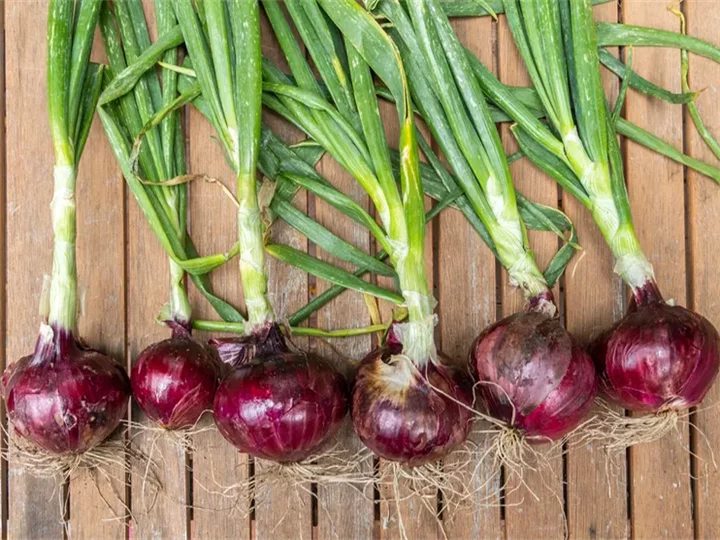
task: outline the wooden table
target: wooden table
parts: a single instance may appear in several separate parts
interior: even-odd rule
[[[277,488],[250,515],[206,510],[227,504],[209,488],[217,478],[227,485],[247,475],[248,463],[215,433],[198,435],[192,455],[161,441],[164,483],[176,500],[158,499],[149,512],[142,512],[141,473],[131,475],[131,488],[114,496],[106,480],[83,473],[73,477],[59,498],[53,482],[33,479],[4,461],[2,465],[2,536],[15,539],[120,539],[131,538],[196,539],[343,539],[398,538],[396,508],[379,497],[375,505],[346,487],[320,487],[315,501],[308,491]],[[718,384],[693,419],[708,440],[684,427],[678,437],[669,436],[658,443],[632,449],[609,483],[601,452],[581,447],[551,461],[556,477],[548,482],[560,499],[545,495],[538,501],[524,491],[509,492],[502,506],[472,508],[444,519],[447,538],[561,538],[566,526],[572,538],[720,538],[720,473],[710,466],[710,448],[720,452],[720,409],[707,407],[720,401]],[[38,306],[44,275],[50,268],[52,238],[49,209],[52,179],[52,155],[45,104],[45,0],[6,0],[3,4],[5,99],[0,101],[7,119],[0,161],[4,189],[0,190],[0,230],[4,243],[0,264],[7,286],[0,289],[0,356],[12,361],[32,350],[39,322]],[[79,279],[86,292],[80,328],[85,339],[128,365],[144,346],[167,335],[153,320],[167,296],[166,259],[125,187],[99,124],[94,124],[82,164],[78,191]],[[720,190],[713,182],[629,142],[624,147],[629,188],[639,235],[666,296],[703,313],[720,326],[719,236]],[[487,324],[520,308],[522,301],[488,251],[458,212],[444,211],[428,230],[428,266],[439,305],[438,337],[445,352],[462,360],[473,337]],[[525,160],[512,167],[519,188],[537,201],[561,207],[575,221],[586,256],[572,264],[558,291],[568,329],[584,341],[624,313],[625,290],[613,275],[611,258],[588,214]],[[505,22],[486,18],[454,22],[460,37],[509,84],[528,83]],[[234,209],[215,187],[198,183],[191,188],[190,228],[201,252],[225,250],[234,242]],[[712,159],[681,109],[629,92],[626,116],[696,157]],[[210,128],[193,110],[187,117],[190,169],[231,180]],[[624,0],[622,8],[610,3],[596,9],[598,18],[679,30],[678,19],[665,10],[667,0]],[[299,306],[325,285],[279,263],[270,263],[273,298],[281,315]],[[691,87],[707,89],[697,102],[712,131],[720,135],[720,66],[695,58],[691,66]],[[674,90],[680,89],[678,51],[634,50],[633,67],[654,81]],[[720,1],[686,0],[683,4],[691,34],[720,44]],[[314,323],[324,328],[357,325],[367,312],[361,296],[347,293],[317,314]],[[360,247],[370,249],[370,239],[342,220],[326,204],[301,195],[296,204]],[[416,499],[401,503],[409,539],[443,538],[435,519]],[[218,291],[236,303],[242,299],[236,265],[230,263],[212,278]],[[321,163],[321,171],[364,205],[368,197],[328,158]],[[368,336],[334,344],[346,356],[357,358],[372,345]],[[532,242],[543,263],[557,247],[556,237],[533,234]],[[274,235],[303,249],[307,241],[280,225]],[[212,318],[210,308],[193,292],[197,317]],[[530,474],[526,481],[535,492],[548,494],[538,476]],[[123,514],[123,504],[135,509],[136,522],[113,518]],[[495,490],[500,483],[500,470],[483,470]],[[299,344],[332,354],[322,342]],[[606,78],[611,95],[617,91],[617,82]],[[281,55],[268,39],[268,55]],[[60,520],[63,514],[70,524],[65,534]],[[297,136],[286,127],[278,127],[283,135]],[[503,137],[511,148],[510,133],[503,127]]]

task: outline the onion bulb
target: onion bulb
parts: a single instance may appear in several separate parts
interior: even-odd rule
[[[43,324],[34,353],[15,362],[6,369],[2,378],[2,391],[9,419],[17,434],[39,447],[54,454],[80,454],[100,443],[114,431],[126,413],[130,387],[128,378],[123,368],[106,355],[86,347],[75,339],[72,332]]]
[[[413,466],[437,461],[466,440],[471,428],[473,416],[472,407],[471,382],[468,376],[450,365],[449,359],[441,354],[420,365],[402,353],[402,348],[391,329],[385,346],[374,350],[362,360],[353,386],[351,413],[355,430],[361,440],[379,457]]]
[[[700,403],[712,385],[720,367],[720,338],[717,331],[706,318],[681,306],[670,305],[664,301],[654,282],[648,281],[645,286],[635,292],[628,314],[593,342],[591,351],[601,377],[601,386],[607,396],[622,407],[635,411],[656,412],[687,409]]]
[[[490,326],[477,337],[470,351],[470,363],[478,382],[477,391],[489,414],[511,428],[515,428],[530,442],[545,442],[556,441],[574,429],[588,412],[597,393],[597,378],[591,358],[575,341],[562,325],[554,309],[548,310],[531,305],[528,310],[512,315]]]
[[[253,335],[238,339],[219,339],[211,341],[222,361],[233,368],[220,384],[214,399],[214,416],[218,428],[225,438],[241,451],[252,456],[280,462],[297,462],[309,456],[339,429],[347,413],[348,391],[346,380],[330,363],[313,354],[290,352],[277,324],[270,323]]]
[[[147,347],[136,359],[131,372],[131,381],[133,396],[146,416],[164,428],[171,430],[188,428],[196,424],[203,412],[212,409],[213,400],[218,381],[218,372],[214,357],[201,344],[192,337],[188,329],[179,323],[170,320],[167,324],[172,328],[172,337]]]

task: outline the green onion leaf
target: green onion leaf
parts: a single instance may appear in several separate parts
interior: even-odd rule
[[[365,281],[346,271],[289,246],[276,244],[270,244],[266,246],[266,250],[272,257],[298,268],[321,279],[348,289],[367,294],[398,304],[404,304],[404,298],[400,294]]]

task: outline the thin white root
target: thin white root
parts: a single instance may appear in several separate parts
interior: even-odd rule
[[[200,416],[193,426],[184,429],[170,430],[155,424],[148,424],[132,421],[122,421],[129,435],[129,440],[134,441],[139,436],[148,436],[154,439],[162,437],[163,442],[167,442],[173,447],[188,452],[194,452],[194,447],[193,438],[198,435],[209,432],[218,431],[212,420],[212,410],[205,410]]]
[[[105,441],[81,454],[54,454],[36,446],[16,434],[7,438],[8,444],[2,455],[10,464],[37,478],[54,480],[57,492],[63,497],[63,486],[82,472],[88,472],[101,499],[113,515],[112,520],[136,519],[125,501],[125,489],[128,485],[129,474],[134,467],[140,464],[147,469],[146,482],[159,491],[160,485],[155,465],[137,448],[127,440],[114,439]],[[123,510],[121,514],[117,513],[116,506],[106,497],[101,488],[101,479],[105,481],[110,488],[114,499]],[[63,520],[63,527],[68,526]]]
[[[679,425],[688,421],[690,411],[679,411],[670,409],[653,414],[647,414],[639,416],[626,416],[624,411],[613,409],[607,402],[599,401],[600,412],[585,424],[581,432],[579,441],[584,444],[592,444],[597,443],[612,457],[622,454],[632,446],[653,442],[660,439],[672,431],[679,433]]]
[[[311,495],[316,496],[311,490],[311,484],[317,484],[322,487],[339,484],[353,488],[367,498],[372,500],[372,487],[374,480],[372,454],[366,449],[354,453],[344,449],[339,443],[335,443],[307,459],[300,462],[280,463],[256,458],[254,475],[231,485],[224,485],[216,479],[213,471],[213,486],[207,486],[196,482],[197,486],[209,495],[217,497],[226,502],[222,508],[205,508],[206,511],[238,513],[243,517],[248,515],[257,507],[267,501],[274,489],[291,489]]]
[[[707,446],[709,459],[705,460],[687,447],[687,451],[705,465],[706,470],[711,465],[716,471],[718,467],[714,452],[703,431],[691,421],[692,411],[667,409],[654,414],[646,414],[639,416],[626,416],[625,411],[612,408],[607,402],[599,400],[600,411],[583,425],[578,431],[578,436],[572,446],[597,444],[605,453],[605,472],[609,495],[612,495],[612,487],[619,476],[624,475],[624,460],[627,449],[637,445],[651,443],[660,439],[674,431],[681,441],[689,426]]]
[[[404,516],[404,503],[411,499],[419,501],[436,520],[439,529],[445,537],[444,526],[463,512],[481,508],[499,507],[500,503],[500,484],[499,469],[493,462],[493,474],[487,474],[487,457],[497,455],[497,450],[485,449],[485,440],[480,443],[474,442],[474,435],[497,432],[493,430],[478,430],[469,437],[465,443],[445,457],[443,461],[413,467],[393,462],[383,462],[377,482],[383,500],[395,514],[390,517],[390,523],[394,522],[398,529],[398,536],[405,540],[410,540],[405,524],[407,516]]]
[[[180,430],[170,430],[154,424],[148,424],[126,420],[123,423],[128,440],[132,448],[143,448],[142,459],[136,460],[133,470],[140,479],[139,485],[140,499],[141,503],[135,505],[142,509],[143,514],[149,513],[160,497],[170,500],[174,503],[185,506],[185,502],[180,500],[173,500],[173,495],[165,492],[161,472],[168,469],[168,465],[163,454],[162,448],[168,445],[183,454],[194,451],[193,438],[197,435],[216,430],[215,426],[209,419],[208,411],[204,411],[193,426]]]

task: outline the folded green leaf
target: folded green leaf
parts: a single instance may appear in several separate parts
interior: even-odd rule
[[[673,144],[669,143],[636,125],[622,118],[619,118],[616,127],[618,133],[650,149],[690,168],[720,183],[720,168],[716,167],[704,162],[691,157],[678,150]]]
[[[360,267],[366,267],[371,271],[380,275],[392,277],[396,274],[391,267],[377,260],[373,257],[340,238],[298,210],[289,202],[279,199],[273,201],[272,206],[275,212],[288,224],[303,234],[309,240],[325,251],[340,259]]]
[[[270,244],[266,246],[266,250],[271,256],[328,282],[359,292],[368,294],[398,304],[405,303],[402,295],[390,290],[372,284],[357,277],[353,274],[289,246],[276,244]]]
[[[95,90],[88,87],[88,81],[92,78],[88,72],[91,68],[89,60],[100,10],[101,6],[101,0],[86,0],[78,3],[76,8],[73,39],[70,63],[70,76],[68,86],[68,128],[72,130],[73,139],[76,143],[76,155],[79,159],[80,154],[77,143],[82,135],[82,107],[87,104],[86,92]]]
[[[664,47],[683,49],[720,63],[720,48],[706,41],[700,39],[670,31],[630,25],[612,23],[598,22],[596,28],[598,47],[617,46]]]
[[[691,102],[696,98],[697,94],[693,92],[685,92],[677,93],[669,91],[649,81],[631,70],[626,78],[626,70],[627,66],[620,60],[605,49],[601,48],[598,51],[601,63],[614,74],[623,79],[628,79],[631,87],[645,94],[673,104],[685,104]]]
[[[104,77],[104,70],[103,66],[97,64],[91,63],[87,70],[77,118],[77,124],[74,137],[75,143],[75,157],[77,163],[79,161],[83,151],[92,125],[99,96],[102,89],[102,85]]]
[[[468,17],[485,16],[504,13],[505,9],[502,0],[441,0],[441,4],[445,13],[449,17]],[[592,0],[593,5],[605,4],[615,0]],[[404,3],[408,0],[400,0]]]
[[[182,29],[178,26],[162,36],[139,56],[136,60],[132,62],[117,76],[113,80],[105,89],[101,95],[98,105],[103,105],[120,97],[131,91],[138,81],[148,70],[154,66],[167,50],[171,49],[178,46],[183,43]]]

